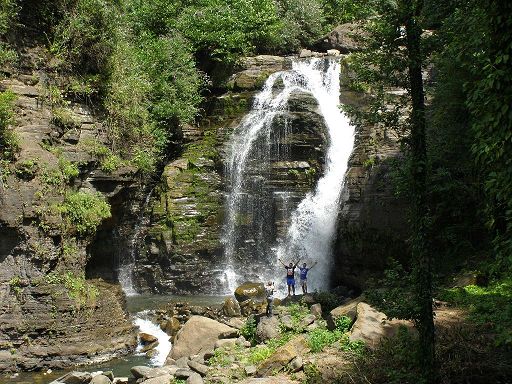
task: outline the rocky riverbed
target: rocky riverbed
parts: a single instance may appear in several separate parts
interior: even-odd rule
[[[50,384],[83,384],[144,383],[150,384],[187,383],[294,383],[303,382],[314,377],[328,383],[342,375],[353,355],[377,345],[382,338],[393,336],[401,326],[412,327],[407,321],[387,320],[385,315],[364,302],[364,297],[353,298],[336,296],[332,294],[315,294],[299,295],[276,302],[274,317],[265,316],[265,305],[257,289],[250,289],[247,285],[238,288],[236,298],[227,297],[222,305],[202,306],[181,302],[172,302],[151,313],[153,322],[159,326],[173,343],[172,349],[161,366],[135,365],[131,367],[129,375],[117,375],[111,370],[77,371],[69,372],[54,380]],[[158,340],[152,335],[139,333],[139,341],[149,356],[153,356]],[[342,304],[332,308],[335,302]]]

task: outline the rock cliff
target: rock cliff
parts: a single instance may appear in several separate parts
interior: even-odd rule
[[[124,309],[124,299],[118,287],[99,280],[86,280],[85,271],[90,260],[90,249],[96,227],[103,225],[112,226],[118,223],[120,212],[125,210],[124,199],[137,185],[132,169],[124,167],[106,171],[97,150],[105,148],[106,139],[102,121],[88,104],[70,98],[65,87],[66,81],[48,64],[46,50],[36,47],[21,49],[19,64],[16,68],[6,69],[0,87],[2,91],[9,90],[16,95],[14,134],[18,137],[19,151],[14,161],[2,161],[0,179],[0,363],[0,370],[32,370],[44,367],[63,367],[77,362],[81,363],[118,353],[127,353],[136,343],[132,328]]]

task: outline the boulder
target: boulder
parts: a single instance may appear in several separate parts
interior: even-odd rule
[[[286,330],[293,330],[295,327],[291,315],[286,314],[281,317],[280,320],[283,326]]]
[[[336,320],[343,316],[348,317],[354,322],[356,318],[357,312],[357,305],[362,301],[363,297],[358,297],[347,302],[342,305],[335,308],[329,313],[327,320],[329,329],[334,329],[335,327]]]
[[[164,375],[156,377],[150,378],[142,382],[142,383],[147,384],[169,384],[173,378],[173,376],[169,374],[164,374]]]
[[[257,369],[257,376],[262,377],[271,375],[284,369],[291,361],[309,351],[307,340],[304,335],[299,335],[291,340],[287,343],[276,350],[274,354],[260,364]]]
[[[260,283],[246,282],[236,288],[235,293],[236,300],[240,303],[244,302],[251,299],[254,300],[263,300],[265,297],[265,293],[264,284]]]
[[[332,31],[320,39],[319,41],[314,44],[314,48],[323,51],[336,50],[344,54],[359,50],[361,49],[360,45],[354,37],[358,35],[362,34],[362,29],[357,24],[347,23],[338,26]]]
[[[227,297],[229,298],[226,298],[222,309],[224,314],[229,317],[236,317],[241,315],[241,310],[238,301],[231,297]]]
[[[181,327],[181,325],[179,321],[176,317],[173,316],[163,324],[162,325],[161,329],[169,335],[169,336],[174,337],[177,333]]]
[[[216,341],[214,345],[214,349],[223,348],[231,348],[235,346],[236,345],[237,339],[232,338],[230,339],[220,339]]]
[[[305,328],[311,324],[316,320],[316,316],[312,314],[308,314],[310,315],[307,315],[302,319],[300,324],[300,328]]]
[[[255,366],[253,365],[249,365],[244,367],[245,374],[248,376],[253,376],[256,372],[257,370]]]
[[[56,380],[55,379],[55,383],[72,384],[87,384],[91,381],[92,377],[91,373],[74,371],[63,376]]]
[[[317,303],[315,304],[313,304],[310,309],[311,314],[315,315],[316,318],[319,319],[322,317],[322,309],[321,304]]]
[[[189,367],[194,371],[198,373],[202,376],[205,376],[207,373],[209,368],[205,365],[194,361],[189,361],[188,364]]]
[[[350,334],[350,341],[363,341],[369,348],[375,348],[383,338],[389,338],[395,336],[400,326],[413,327],[412,322],[403,320],[387,320],[387,316],[383,313],[378,311],[362,301],[357,306],[357,317]]]
[[[133,376],[137,379],[147,379],[162,376],[169,374],[169,369],[166,367],[159,368],[155,368],[144,366],[135,366],[130,369],[130,370]]]
[[[303,360],[301,356],[297,356],[289,363],[289,367],[291,371],[292,372],[296,372],[300,371],[303,367]]]
[[[273,377],[257,378],[248,378],[238,383],[240,384],[296,384],[297,382],[285,376],[271,376]]]
[[[237,329],[241,329],[245,324],[245,322],[238,318],[230,318],[226,324],[231,327]]]
[[[174,359],[178,359],[182,357],[196,354],[200,354],[210,350],[218,339],[220,334],[232,331],[232,328],[224,324],[208,318],[200,316],[192,316],[184,325],[176,335],[175,342],[169,356]]]
[[[187,378],[186,383],[189,384],[203,384],[204,382],[201,376],[197,373],[194,372]]]
[[[239,334],[239,332],[237,329],[233,329],[233,330],[226,332],[224,332],[219,335],[219,339],[225,339],[238,338]]]
[[[143,344],[150,344],[154,342],[158,341],[158,338],[153,335],[147,333],[141,332],[138,334],[140,341]]]
[[[266,317],[262,317],[259,322],[257,326],[256,332],[256,336],[259,341],[263,342],[270,339],[278,337],[280,334],[279,324],[280,326],[279,320],[275,317],[268,318]]]
[[[99,375],[94,376],[90,382],[90,384],[110,384],[113,382],[106,376],[101,374]]]
[[[301,49],[301,51],[299,53],[299,58],[308,58],[312,56],[312,51],[307,49]]]

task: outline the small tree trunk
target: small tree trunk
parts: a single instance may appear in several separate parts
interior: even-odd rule
[[[415,286],[417,305],[416,324],[419,332],[421,365],[426,380],[430,383],[435,383],[435,331],[433,319],[432,296],[432,257],[429,249],[428,234],[428,207],[426,190],[427,178],[427,160],[425,131],[426,125],[424,92],[422,76],[422,69],[423,59],[421,49],[421,38],[422,30],[418,23],[417,18],[421,12],[422,1],[402,0],[406,35],[406,44],[408,56],[408,69],[410,92],[412,103],[410,144],[411,156],[411,184],[413,200],[413,235],[412,252],[414,267]]]

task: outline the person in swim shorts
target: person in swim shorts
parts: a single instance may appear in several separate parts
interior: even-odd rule
[[[278,261],[285,267],[286,271],[286,278],[288,289],[288,296],[292,296],[291,295],[293,291],[293,295],[295,295],[295,269],[299,263],[299,259],[295,264],[291,261],[288,266],[279,259]]]
[[[307,268],[307,264],[305,262],[302,267],[299,267],[300,276],[300,280],[303,293],[303,294],[307,294],[307,275],[310,269],[311,270],[317,263],[316,261],[311,267]]]

